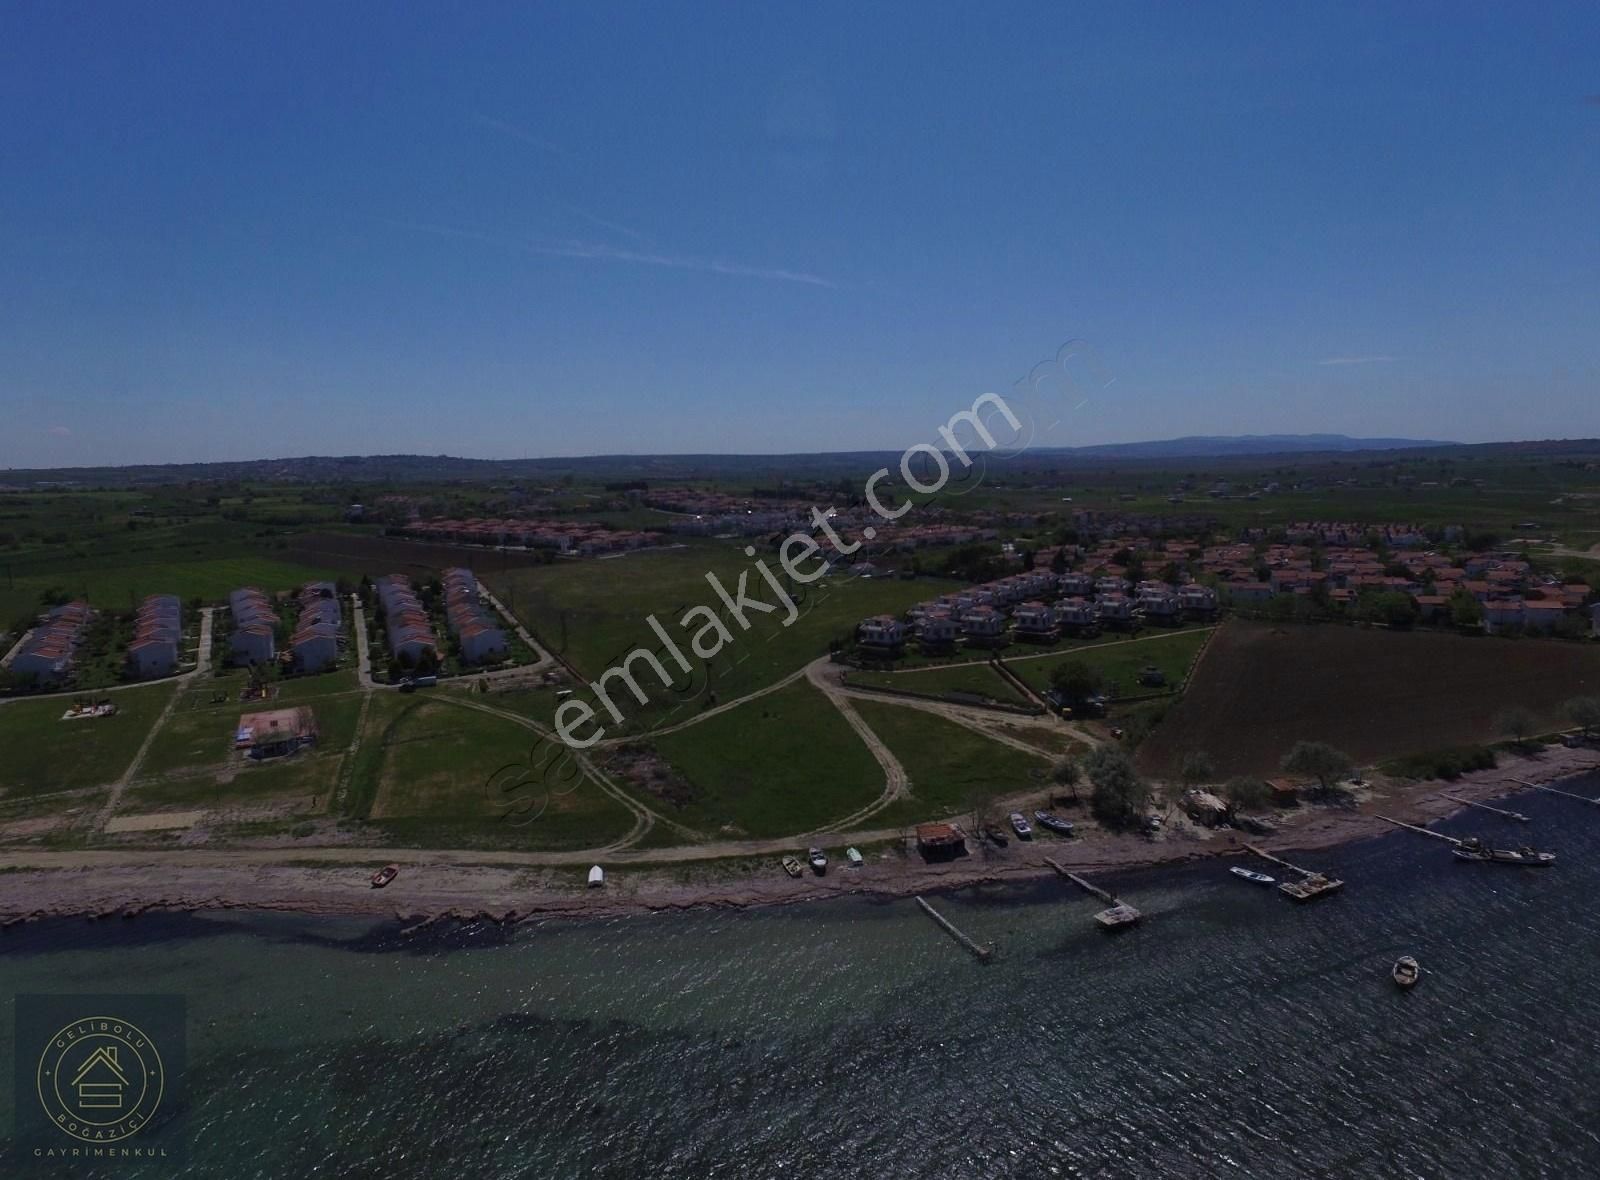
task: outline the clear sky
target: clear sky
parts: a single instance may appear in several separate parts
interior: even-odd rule
[[[1600,6],[1585,4],[656,4],[642,5],[89,4],[10,0],[0,13],[0,465],[34,466],[391,452],[507,457],[623,452],[782,451],[909,447],[986,389],[1003,392],[1069,338],[1088,342],[1098,359],[1080,408],[1043,441],[1066,445],[1205,433],[1332,432],[1478,440],[1600,435]]]

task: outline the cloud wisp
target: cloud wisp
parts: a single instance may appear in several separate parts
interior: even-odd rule
[[[443,237],[474,241],[504,249],[551,257],[602,262],[611,262],[806,285],[830,289],[842,289],[843,284],[813,273],[783,268],[761,266],[701,256],[635,250],[581,241],[550,243],[519,241],[472,229],[441,224],[382,218],[383,223],[399,229]]]
[[[1317,360],[1312,363],[1321,366],[1337,366],[1388,363],[1393,362],[1396,358],[1391,355],[1354,355],[1350,356],[1335,356]]]

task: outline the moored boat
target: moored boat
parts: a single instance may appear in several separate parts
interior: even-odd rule
[[[984,829],[985,836],[994,844],[1001,847],[1007,846],[1009,842],[1009,838],[1006,834],[1003,829],[995,826],[989,826]]]
[[[1043,810],[1037,810],[1034,815],[1035,821],[1042,827],[1062,835],[1071,835],[1074,829],[1074,825],[1051,812]]]
[[[1399,958],[1395,963],[1392,969],[1392,977],[1397,985],[1403,989],[1407,989],[1415,985],[1420,977],[1420,968],[1415,958],[1408,955]]]
[[[1026,839],[1031,837],[1032,829],[1025,817],[1019,812],[1012,812],[1008,818],[1011,826],[1019,838]]]
[[[1229,870],[1232,874],[1251,882],[1263,885],[1270,885],[1275,883],[1275,879],[1267,874],[1238,866],[1232,866]]]
[[[782,866],[787,873],[792,877],[797,878],[801,876],[803,871],[800,861],[792,855],[787,855],[782,858]]]
[[[1555,863],[1556,857],[1554,853],[1538,851],[1527,846],[1522,846],[1516,849],[1492,849],[1476,838],[1465,839],[1453,849],[1453,855],[1459,860],[1533,867],[1546,867]]]
[[[825,874],[827,868],[828,860],[824,852],[818,847],[813,847],[808,850],[808,860],[813,871],[819,875]]]
[[[845,857],[848,864],[852,867],[858,868],[863,865],[864,859],[860,851],[856,848],[852,846],[846,849]]]
[[[400,870],[398,864],[388,864],[371,876],[371,888],[383,888],[397,876]]]

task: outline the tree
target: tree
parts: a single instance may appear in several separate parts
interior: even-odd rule
[[[1483,610],[1481,605],[1471,593],[1464,590],[1457,590],[1452,596],[1449,602],[1451,621],[1458,629],[1476,629],[1483,621]]]
[[[1284,771],[1293,775],[1314,777],[1319,785],[1319,793],[1325,795],[1332,791],[1334,783],[1349,776],[1354,770],[1353,760],[1346,754],[1325,743],[1312,741],[1298,741],[1283,759],[1281,764]]]
[[[1247,776],[1240,776],[1229,779],[1223,788],[1223,796],[1238,809],[1255,809],[1264,806],[1269,800],[1270,792],[1265,782],[1259,778]]]
[[[1520,746],[1536,731],[1537,721],[1530,709],[1520,706],[1512,706],[1503,710],[1496,716],[1494,724],[1496,731],[1503,736],[1507,737]]]
[[[1209,754],[1202,750],[1191,750],[1184,755],[1180,769],[1180,777],[1186,786],[1193,787],[1215,778],[1215,766]]]
[[[1579,697],[1566,702],[1564,709],[1567,716],[1572,722],[1580,727],[1585,739],[1593,738],[1596,730],[1600,728],[1600,697]]]
[[[1078,799],[1077,787],[1082,777],[1082,771],[1077,761],[1071,758],[1064,758],[1055,764],[1051,772],[1051,779],[1059,787],[1071,789],[1074,801]]]
[[[1137,774],[1130,759],[1121,750],[1101,745],[1083,759],[1083,772],[1092,786],[1091,808],[1096,817],[1110,827],[1126,827],[1138,822],[1150,800],[1150,788]]]
[[[1088,664],[1080,660],[1067,660],[1053,668],[1050,674],[1050,682],[1053,689],[1067,706],[1076,709],[1082,707],[1102,689],[1103,680],[1099,673]]]

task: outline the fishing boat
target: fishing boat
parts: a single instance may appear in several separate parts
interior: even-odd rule
[[[1515,849],[1491,849],[1476,838],[1465,839],[1453,849],[1453,855],[1459,860],[1536,867],[1547,867],[1556,861],[1555,853],[1537,851],[1525,845]]]
[[[782,865],[785,871],[792,877],[797,878],[801,876],[803,871],[800,861],[792,855],[787,855],[782,858]]]
[[[383,888],[397,876],[400,870],[398,864],[388,864],[373,874],[371,878],[371,888]]]
[[[1233,866],[1228,870],[1234,875],[1251,882],[1263,885],[1271,885],[1275,883],[1275,879],[1269,875],[1253,870],[1237,866]]]
[[[816,874],[821,875],[827,871],[828,860],[824,852],[819,847],[813,847],[808,850],[808,859],[811,867]]]
[[[1417,983],[1420,977],[1420,968],[1415,958],[1408,955],[1399,958],[1395,963],[1392,969],[1392,977],[1397,985],[1403,989],[1409,989]]]
[[[1008,818],[1011,826],[1019,838],[1024,839],[1031,838],[1032,829],[1025,817],[1019,812],[1012,812]]]
[[[1071,835],[1074,829],[1074,825],[1051,812],[1044,810],[1037,810],[1034,815],[1035,821],[1042,827],[1062,835]]]
[[[846,860],[850,867],[857,868],[861,867],[864,862],[864,858],[858,849],[852,846],[847,849],[845,855]]]
[[[1001,847],[1007,846],[1009,842],[1009,838],[1006,834],[1003,829],[993,826],[989,826],[984,829],[985,836],[995,845]]]

